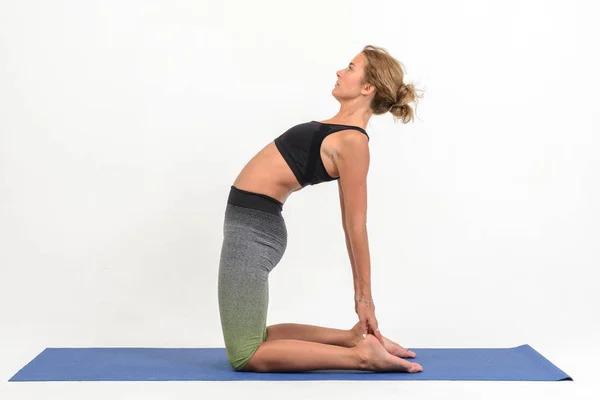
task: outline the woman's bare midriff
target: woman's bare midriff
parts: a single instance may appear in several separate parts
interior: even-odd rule
[[[267,195],[276,199],[284,203],[291,194],[302,189],[298,181],[273,141],[271,141],[250,160],[241,171],[232,185],[239,189]],[[328,136],[323,140],[320,153],[323,163],[328,174],[333,177],[339,176],[337,168],[333,160],[333,155],[339,138],[337,132]]]

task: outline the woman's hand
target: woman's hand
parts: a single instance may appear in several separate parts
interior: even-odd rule
[[[381,343],[385,347],[384,339],[378,328],[378,322],[375,315],[375,307],[372,302],[368,303],[361,301],[355,300],[355,310],[358,314],[361,333],[363,334],[363,338],[365,338],[367,334],[371,334],[375,336]]]

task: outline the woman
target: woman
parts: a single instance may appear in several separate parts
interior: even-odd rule
[[[400,357],[413,358],[415,354],[380,334],[372,300],[370,282],[370,260],[366,224],[367,197],[366,182],[369,165],[369,137],[365,129],[370,116],[390,112],[405,123],[413,119],[413,110],[407,104],[418,99],[413,85],[403,83],[404,74],[400,63],[380,47],[366,46],[346,68],[337,72],[338,79],[331,94],[340,102],[340,110],[331,120],[313,121],[294,126],[270,143],[248,162],[234,182],[228,198],[224,226],[224,239],[221,251],[218,284],[219,307],[228,360],[235,371],[274,372],[292,372],[329,369],[353,369],[381,371],[421,372],[423,367]],[[344,330],[297,324],[280,324],[266,327],[268,300],[268,276],[283,256],[287,243],[287,231],[281,212],[288,195],[306,186],[338,179],[339,196],[347,247],[353,271],[355,296],[355,310],[360,320],[351,330]]]

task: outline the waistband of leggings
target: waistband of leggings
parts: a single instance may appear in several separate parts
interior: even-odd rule
[[[227,202],[228,204],[260,210],[276,215],[281,215],[283,207],[283,203],[267,195],[252,192],[239,189],[232,185]]]

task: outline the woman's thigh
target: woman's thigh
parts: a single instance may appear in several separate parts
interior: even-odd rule
[[[266,340],[266,321],[269,298],[268,281],[269,274],[282,258],[287,244],[287,235],[283,218],[258,210],[228,205],[226,212],[223,241],[220,258],[218,281],[218,294],[221,322],[228,358],[233,367],[240,370],[250,359],[260,344]]]

